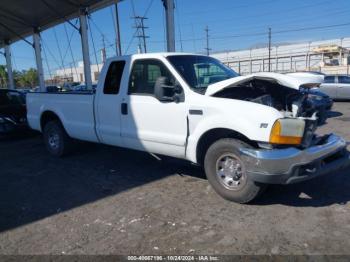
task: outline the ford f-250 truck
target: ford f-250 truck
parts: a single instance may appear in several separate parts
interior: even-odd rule
[[[108,60],[101,71],[99,82],[96,89],[90,93],[69,92],[61,93],[30,93],[27,97],[28,122],[31,128],[41,131],[48,151],[55,156],[62,156],[70,150],[71,139],[76,139],[117,146],[185,159],[203,166],[209,182],[217,193],[226,199],[241,203],[249,202],[258,196],[268,184],[288,184],[298,182],[338,170],[348,164],[349,160],[345,139],[333,134],[319,137],[315,135],[316,123],[315,111],[307,104],[307,86],[317,83],[318,79],[306,78],[297,79],[287,75],[272,73],[262,73],[240,76],[214,58],[200,55],[173,53],[157,53],[116,57]]]

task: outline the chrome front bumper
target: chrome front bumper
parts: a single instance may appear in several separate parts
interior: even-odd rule
[[[265,183],[278,184],[287,184],[299,182],[318,176],[338,170],[345,167],[350,163],[349,158],[349,154],[346,150],[346,141],[342,138],[333,134],[331,134],[321,139],[317,144],[303,150],[292,147],[284,149],[270,149],[272,150],[259,149],[241,148],[240,150],[242,158],[245,161],[248,174],[254,181]]]

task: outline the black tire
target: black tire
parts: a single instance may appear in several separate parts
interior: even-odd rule
[[[221,139],[212,144],[207,151],[205,156],[204,167],[208,181],[216,192],[225,199],[239,203],[248,203],[256,198],[263,192],[267,185],[252,181],[247,174],[244,162],[240,156],[239,147],[252,147],[247,144],[237,139],[225,138],[226,139]],[[238,168],[238,173],[235,172],[234,179],[219,166],[224,165],[226,169],[224,170],[232,170],[234,163],[237,170]],[[232,164],[229,168],[225,166],[227,161]],[[225,162],[222,160],[226,159]]]
[[[60,121],[56,120],[49,122],[45,124],[43,132],[44,140],[46,147],[50,154],[57,157],[61,157],[66,155],[71,152],[73,142],[66,132]],[[55,142],[52,142],[54,138]]]

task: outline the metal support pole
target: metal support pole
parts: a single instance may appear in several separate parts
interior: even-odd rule
[[[165,6],[166,18],[166,29],[167,47],[167,51],[170,52],[175,52],[175,34],[174,15],[174,0],[163,0],[164,8]]]
[[[271,72],[271,28],[269,28],[268,35],[269,42],[268,43],[268,50],[269,48],[268,53],[268,72]]]
[[[45,89],[44,74],[42,61],[41,48],[40,37],[40,33],[38,29],[34,29],[33,39],[34,45],[35,54],[36,60],[37,71],[39,83],[40,92],[44,92],[46,91]]]
[[[263,57],[262,62],[262,71],[265,72],[265,60]]]
[[[90,62],[89,49],[88,38],[88,34],[87,29],[88,31],[87,20],[87,11],[85,8],[80,10],[80,14],[79,18],[80,22],[80,30],[82,49],[84,68],[84,75],[86,87],[89,89],[92,89],[91,67]]]
[[[8,84],[10,89],[14,89],[15,87],[13,73],[12,68],[11,53],[10,49],[10,45],[8,41],[6,41],[5,44],[5,54],[7,70],[8,78]]]
[[[293,58],[294,57],[290,56],[290,71],[293,71]]]
[[[276,48],[275,63],[275,70],[277,73],[279,69],[278,65],[279,61],[278,56],[278,47],[276,44]]]
[[[305,57],[305,69],[308,70],[309,70],[308,59],[309,61],[309,54],[307,53]]]
[[[308,59],[308,68],[310,72],[311,69],[311,54],[309,54]]]
[[[121,42],[120,33],[119,16],[118,7],[118,3],[116,3],[115,6],[115,18],[116,40],[116,50],[117,56],[121,56],[122,55]]]
[[[250,49],[250,53],[249,66],[249,73],[252,74],[252,49]]]

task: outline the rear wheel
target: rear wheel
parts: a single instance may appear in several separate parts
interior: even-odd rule
[[[72,140],[68,135],[65,130],[60,121],[56,120],[47,123],[44,127],[43,134],[46,147],[49,152],[54,156],[61,157],[65,155],[71,151],[73,141]]]
[[[221,139],[211,145],[206,153],[204,165],[206,175],[210,184],[219,195],[228,200],[240,203],[247,203],[251,201],[261,194],[265,188],[266,185],[252,181],[247,174],[246,166],[240,155],[239,148],[242,147],[250,147],[249,145],[236,139],[227,138],[225,139]]]

